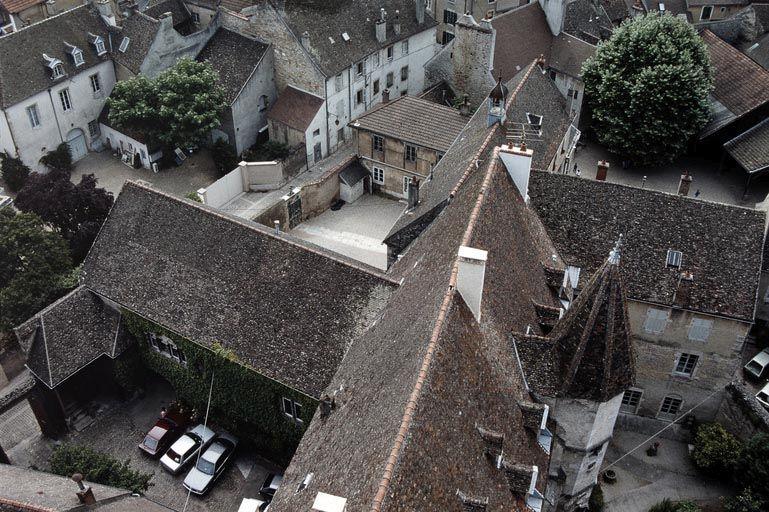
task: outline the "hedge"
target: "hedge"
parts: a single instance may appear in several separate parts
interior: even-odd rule
[[[128,459],[122,462],[108,454],[96,451],[88,447],[74,444],[62,444],[54,449],[50,459],[50,463],[52,472],[63,476],[70,477],[76,473],[81,473],[87,481],[129,490],[137,493],[146,491],[149,487],[153,474],[139,472],[130,468]]]

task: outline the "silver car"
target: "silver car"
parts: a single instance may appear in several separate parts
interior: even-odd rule
[[[190,470],[183,483],[184,487],[193,493],[200,495],[204,494],[209,491],[216,479],[221,475],[228,465],[233,459],[233,455],[238,443],[238,439],[227,433],[221,433],[216,439],[200,457],[194,467]]]
[[[212,442],[216,435],[213,431],[204,425],[200,424],[195,427],[175,441],[160,460],[162,467],[174,475],[178,474],[187,464],[193,461],[201,450],[205,450]]]

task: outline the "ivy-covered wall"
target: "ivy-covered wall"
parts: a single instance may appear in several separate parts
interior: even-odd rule
[[[201,414],[205,414],[212,374],[214,379],[209,421],[220,426],[240,437],[241,441],[251,444],[265,456],[280,464],[287,464],[295,450],[318,405],[317,401],[260,374],[238,361],[235,354],[219,345],[209,349],[177,335],[124,309],[123,319],[127,328],[137,341],[139,357],[135,361],[169,381],[175,390],[179,399],[195,407]],[[163,335],[171,339],[184,354],[187,362],[186,366],[157,352],[148,344],[147,333]],[[116,375],[124,388],[131,388],[131,381],[141,378],[140,369],[132,368],[131,361],[127,358]],[[297,426],[295,422],[284,414],[282,408],[282,397],[288,398],[302,405],[303,426]]]

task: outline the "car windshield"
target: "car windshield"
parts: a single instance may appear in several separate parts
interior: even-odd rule
[[[172,449],[168,449],[167,456],[173,461],[177,463],[181,463],[181,461],[182,457]]]
[[[215,470],[215,464],[203,458],[200,458],[197,464],[197,469],[203,473],[210,475],[213,475]]]
[[[147,448],[151,450],[155,450],[157,448],[158,444],[158,440],[148,435],[149,436],[146,436],[143,443]]]
[[[755,361],[751,361],[747,364],[747,368],[752,372],[758,375],[762,372],[763,367],[757,362]]]
[[[769,395],[766,393],[762,391],[757,394],[757,398],[762,401],[769,403]]]

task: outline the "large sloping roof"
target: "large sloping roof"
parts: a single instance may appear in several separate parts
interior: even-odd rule
[[[422,31],[430,29],[436,25],[429,13],[425,14],[424,23],[418,24],[416,20],[416,3],[412,0],[337,0],[333,1],[319,0],[281,0],[281,13],[296,38],[300,38],[305,31],[309,33],[310,43],[310,54],[326,76],[333,76],[377,50],[388,46]],[[382,44],[376,39],[375,22],[379,17],[382,7],[387,13],[387,38]],[[400,14],[401,34],[395,34],[393,27],[393,20],[397,10]],[[343,39],[342,33],[348,33],[349,41]]]
[[[0,37],[0,107],[8,107],[49,88],[56,83],[66,83],[66,77],[53,82],[51,73],[44,60],[43,54],[61,61],[68,77],[81,73],[102,62],[109,59],[109,55],[98,56],[94,47],[89,40],[89,33],[102,36],[106,45],[107,37],[106,27],[98,16],[90,10],[89,6],[84,5],[29,26],[5,36]],[[84,64],[76,67],[64,41],[79,48],[83,52]]]
[[[769,101],[769,72],[740,51],[725,42],[709,30],[705,30],[700,34],[707,45],[714,71],[714,89],[711,96],[719,105],[724,107],[726,111],[719,115],[714,117],[703,130],[700,137],[709,135]]]
[[[545,172],[533,172],[529,192],[531,202],[567,264],[581,267],[589,275],[596,271],[605,259],[606,241],[615,240],[622,234],[625,238],[622,270],[629,298],[752,321],[759,277],[766,214],[761,211],[715,203],[649,190]],[[681,270],[666,267],[667,249],[682,251]],[[676,295],[680,282],[680,271],[690,271],[694,277],[687,294]]]
[[[219,83],[224,87],[226,101],[231,104],[237,97],[261,61],[269,46],[265,43],[239,34],[221,27],[211,38],[197,57],[197,61],[208,61],[219,75]]]
[[[553,43],[550,56],[549,66],[573,77],[581,77],[582,73],[582,66],[584,62],[595,54],[597,47],[578,38],[569,34],[563,32],[553,39]]]
[[[727,151],[738,163],[744,169],[750,173],[765,170],[769,168],[769,119],[766,119],[744,133],[724,144],[724,147]]]
[[[166,13],[171,13],[173,26],[176,27],[187,23],[191,20],[191,16],[187,8],[182,0],[162,0],[155,2],[151,2],[149,6],[142,12],[152,18],[158,20]]]
[[[268,118],[297,130],[304,132],[310,124],[317,114],[318,110],[322,107],[324,102],[323,98],[314,95],[300,90],[288,85],[279,96],[277,100],[268,113]]]
[[[460,114],[458,110],[416,97],[410,96],[402,96],[395,100],[382,104],[351,122],[353,127],[436,150],[447,151],[467,123],[468,119]]]
[[[216,342],[233,351],[241,362],[266,376],[316,398],[326,387],[349,345],[380,311],[394,286],[393,282],[375,271],[284,234],[276,235],[266,227],[222,214],[202,205],[170,196],[134,182],[126,182],[84,264],[83,274],[86,287],[126,308],[194,342],[209,346]]]
[[[614,27],[612,22],[602,5],[591,0],[576,0],[567,3],[563,21],[563,31],[581,39],[597,44],[600,40],[605,39],[610,35]]]
[[[490,21],[495,30],[494,65],[493,73],[495,77],[501,76],[503,81],[510,80],[533,61],[542,56],[549,62],[553,37],[543,10],[539,2],[533,2],[496,16]]]
[[[44,0],[0,0],[0,5],[10,13],[12,14],[16,14],[20,13],[26,9],[35,5],[42,4]]]
[[[160,28],[160,21],[143,13],[138,12],[125,19],[120,29],[115,31],[114,44],[119,46],[124,37],[129,38],[129,45],[125,52],[121,52],[117,47],[113,53],[114,59],[134,74],[139,74],[141,70],[141,66],[150,50],[153,43]]]

